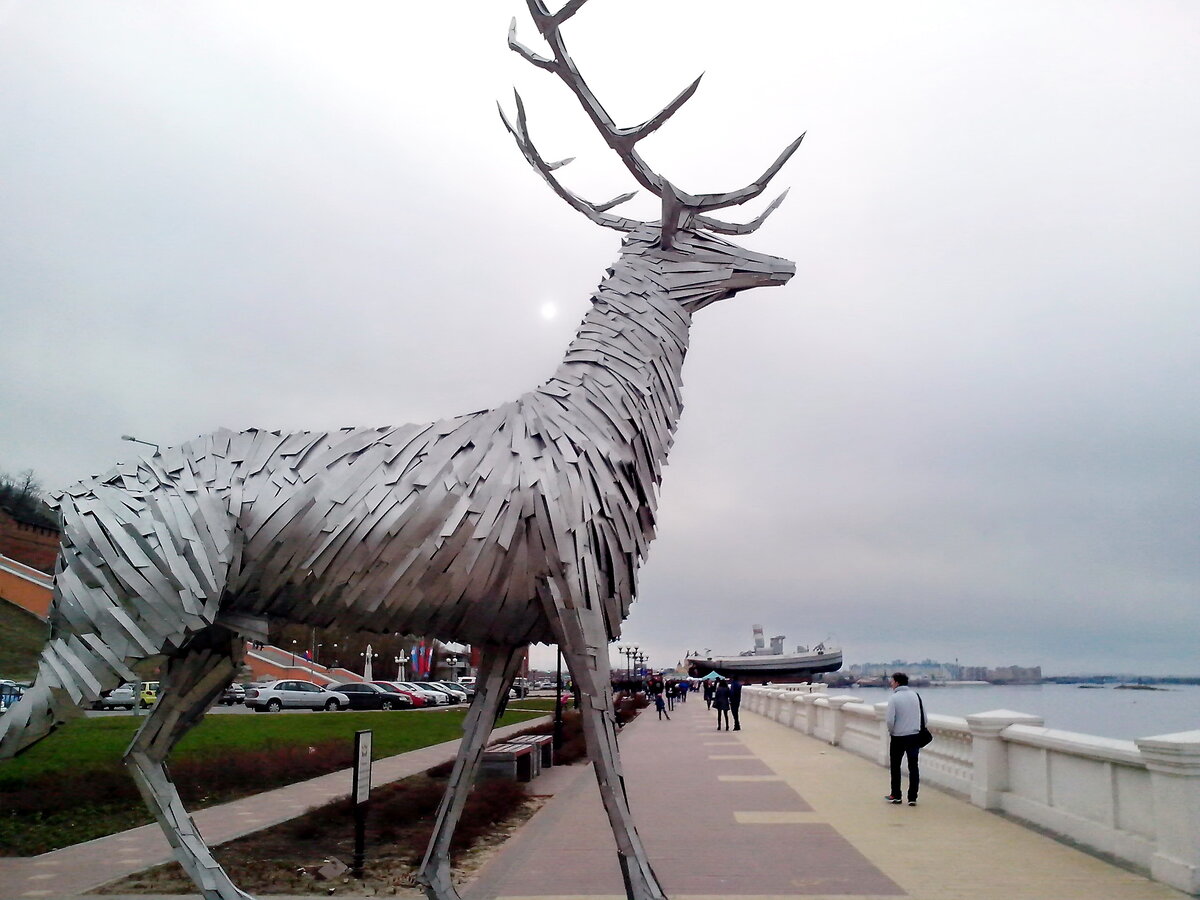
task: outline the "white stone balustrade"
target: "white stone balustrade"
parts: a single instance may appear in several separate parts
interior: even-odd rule
[[[926,719],[936,739],[921,752],[922,780],[960,795],[981,808],[996,810],[1138,869],[1154,879],[1191,894],[1200,895],[1200,731],[1143,738],[1136,741],[1115,740],[1046,728],[1042,718],[1005,709],[959,717],[931,714]],[[866,704],[850,695],[826,695],[823,685],[744,687],[742,707],[886,767],[889,761],[885,703]]]

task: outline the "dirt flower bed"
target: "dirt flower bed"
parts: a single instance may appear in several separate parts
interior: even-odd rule
[[[349,866],[353,861],[354,841],[353,805],[349,798],[311,810],[294,819],[213,848],[213,853],[239,887],[252,894],[327,895],[333,893],[423,897],[413,878],[430,838],[434,819],[451,767],[449,762],[416,776],[373,789],[366,824],[366,861],[363,880],[352,879],[349,872],[332,874],[331,860]],[[545,799],[526,794],[525,786],[502,778],[478,782],[468,799],[454,837],[452,855],[455,883],[466,883],[501,845],[545,803]],[[176,863],[152,868],[99,888],[93,894],[192,894],[196,887]],[[585,757],[578,712],[565,715],[564,744],[556,758],[559,766]],[[532,727],[521,733],[550,733],[552,725]]]
[[[354,839],[353,805],[348,798],[308,812],[295,819],[213,848],[214,855],[242,890],[257,894],[330,894],[330,887],[344,893],[419,894],[413,877],[429,839],[437,806],[446,784],[423,774],[373,790],[367,820],[364,880],[351,879],[349,871],[323,878],[319,871],[335,860],[349,866],[353,861]],[[498,846],[542,805],[542,800],[527,795],[522,784],[496,778],[477,785],[467,802],[452,848],[456,880],[468,880],[494,847]],[[177,863],[152,868],[97,889],[96,894],[192,894],[196,888]]]

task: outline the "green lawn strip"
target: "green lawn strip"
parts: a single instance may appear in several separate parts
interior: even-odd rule
[[[36,673],[38,657],[48,638],[49,626],[31,613],[12,603],[0,601],[0,678],[21,681],[31,680]]]
[[[507,708],[509,711],[520,710],[535,710],[542,713],[554,711],[556,702],[554,697],[548,698],[543,697],[533,698],[528,697],[517,700],[510,700]],[[573,704],[569,702],[564,704],[564,709],[571,709]]]
[[[139,797],[126,789],[132,782],[120,759],[143,718],[130,715],[75,720],[17,758],[0,763],[0,856],[31,855],[152,822]],[[369,729],[373,732],[373,757],[377,759],[461,738],[465,707],[436,713],[354,712],[272,715],[222,715],[206,717],[178,746],[171,761],[181,768],[189,761],[213,760],[230,769],[239,766],[239,756],[328,746],[343,743],[352,748],[355,731]],[[9,801],[10,793],[35,783],[51,794],[57,782],[82,778],[116,785],[129,795],[107,801],[60,804],[57,812],[20,812]],[[271,783],[270,768],[250,787],[219,792],[190,801],[194,810],[284,785],[288,780]],[[510,710],[497,724],[501,726],[537,718],[542,712]],[[331,765],[327,771],[336,771],[342,765]]]
[[[171,757],[178,762],[192,755],[220,754],[285,745],[308,745],[342,738],[352,743],[355,731],[369,729],[373,731],[373,757],[377,759],[460,738],[466,707],[436,712],[360,712],[241,715],[216,715],[207,717],[183,738]],[[145,716],[128,715],[79,719],[66,725],[16,758],[0,762],[0,786],[49,773],[72,772],[100,765],[120,765],[120,760]],[[509,709],[497,727],[531,719],[543,712]]]

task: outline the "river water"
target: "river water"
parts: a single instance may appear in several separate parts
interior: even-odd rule
[[[1131,739],[1200,729],[1200,685],[1165,685],[1153,691],[1118,689],[1108,685],[1083,689],[1075,685],[1043,684],[1038,685],[994,685],[919,688],[927,713],[959,716],[999,709],[1012,710],[1044,717],[1046,727],[1110,738]],[[829,693],[838,695],[849,694],[871,704],[887,700],[890,691],[886,688],[834,688]]]

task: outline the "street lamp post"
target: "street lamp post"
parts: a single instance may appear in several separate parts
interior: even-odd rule
[[[553,737],[552,745],[556,751],[560,749],[564,742],[564,724],[562,696],[563,692],[562,665],[562,655],[560,647],[556,647],[556,677],[555,710]]]
[[[295,664],[296,648],[297,640],[293,639],[291,642],[291,667],[294,668]]]
[[[626,656],[627,662],[626,680],[632,680],[632,671],[633,661],[638,651],[638,646],[625,646],[620,652]]]
[[[159,450],[159,445],[152,442],[142,440],[130,435],[126,434],[121,436],[121,440],[143,444],[154,448],[157,453]]]
[[[457,674],[456,669],[458,662],[457,656],[450,656],[444,660],[445,664],[450,670],[450,676],[449,681],[457,682]]]

